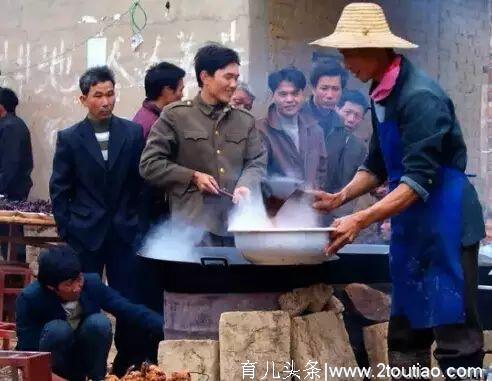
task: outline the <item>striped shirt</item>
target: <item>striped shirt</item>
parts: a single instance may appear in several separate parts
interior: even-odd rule
[[[108,149],[109,145],[110,129],[111,119],[106,120],[102,121],[97,121],[89,118],[90,121],[93,127],[96,139],[98,141],[104,161],[108,161]]]

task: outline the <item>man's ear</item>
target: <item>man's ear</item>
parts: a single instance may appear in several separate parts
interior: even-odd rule
[[[79,99],[81,103],[81,104],[85,106],[86,105],[87,95],[81,95],[79,98]]]
[[[161,91],[160,96],[165,98],[174,93],[174,91],[171,87],[166,85],[166,86],[163,87]]]
[[[205,84],[211,76],[210,75],[206,70],[202,70],[200,73],[200,79],[204,86]]]
[[[0,104],[0,118],[4,117],[7,113],[7,112],[3,105]]]

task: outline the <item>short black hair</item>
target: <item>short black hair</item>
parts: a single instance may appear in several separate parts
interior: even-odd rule
[[[304,90],[306,86],[306,77],[301,71],[294,67],[288,67],[272,73],[268,77],[268,85],[273,94],[276,90],[282,81],[286,81],[291,83],[299,90]]]
[[[38,259],[39,266],[38,271],[38,280],[41,285],[46,286],[50,286],[56,288],[61,283],[67,280],[76,279],[82,271],[80,262],[75,251],[66,245],[60,245],[51,248],[43,252]]]
[[[185,71],[176,65],[166,62],[161,62],[150,67],[147,71],[144,82],[145,88],[146,98],[150,100],[155,100],[159,98],[163,90],[166,86],[175,91],[177,88],[179,83],[185,76]]]
[[[240,65],[240,59],[238,53],[232,49],[226,47],[216,43],[212,43],[202,47],[196,53],[194,60],[195,71],[198,84],[200,88],[204,86],[199,75],[202,71],[206,71],[209,75],[213,76],[217,70],[222,69],[233,63]]]
[[[97,66],[89,69],[83,73],[79,80],[79,86],[81,91],[83,95],[87,95],[89,92],[91,87],[100,83],[110,81],[115,85],[114,72],[107,66]]]
[[[345,90],[343,93],[338,105],[341,108],[347,101],[356,104],[360,105],[363,109],[364,113],[368,110],[369,106],[369,104],[366,98],[360,91],[354,90]]]
[[[347,83],[348,77],[348,73],[337,61],[333,60],[328,60],[314,65],[310,75],[310,82],[313,88],[317,86],[319,79],[324,76],[328,76],[333,77],[340,76],[342,89],[344,89]]]
[[[19,102],[18,98],[15,92],[9,88],[2,87],[1,89],[0,87],[0,104],[4,107],[7,112],[14,113]]]

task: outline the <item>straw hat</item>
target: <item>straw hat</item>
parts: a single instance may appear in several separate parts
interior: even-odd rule
[[[340,49],[353,48],[399,48],[404,49],[417,48],[418,46],[393,34],[390,29],[382,9],[379,5],[372,3],[351,3],[344,8],[336,27],[335,32],[328,36],[312,42],[309,44]]]

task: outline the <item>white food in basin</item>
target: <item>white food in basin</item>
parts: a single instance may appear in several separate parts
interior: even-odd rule
[[[324,253],[324,248],[329,241],[329,232],[334,228],[265,228],[254,230],[231,229],[230,232],[234,233],[236,246],[241,252],[246,259],[255,264],[264,265],[285,265],[318,264],[330,260]]]

